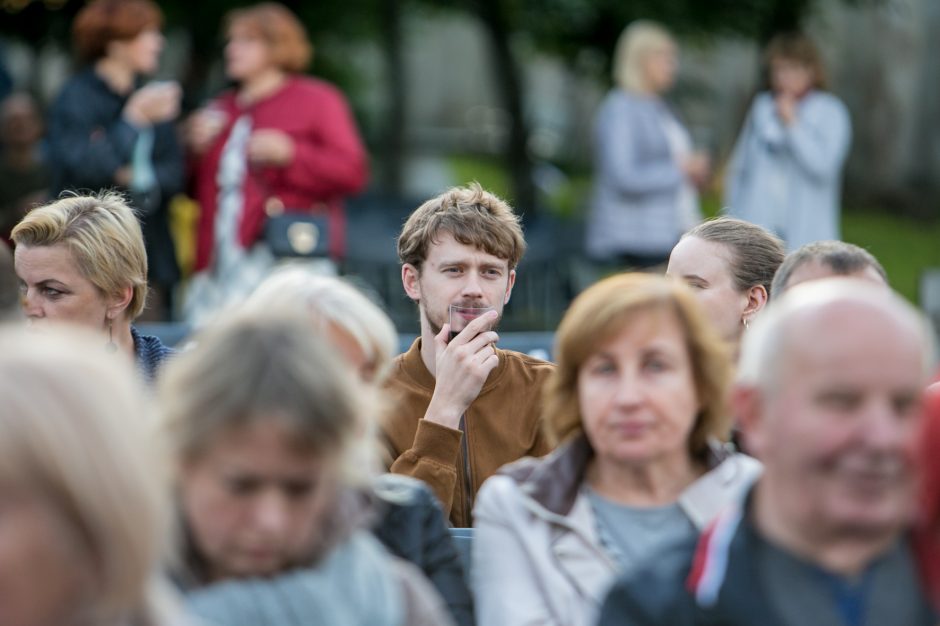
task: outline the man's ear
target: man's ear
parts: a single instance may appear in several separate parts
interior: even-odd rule
[[[107,310],[107,315],[110,320],[117,320],[126,310],[130,304],[134,294],[133,286],[126,286],[110,298]]]
[[[420,271],[416,267],[408,263],[402,264],[401,274],[403,287],[408,297],[416,302],[420,302],[421,297],[420,288]]]
[[[739,430],[746,451],[759,459],[768,444],[762,417],[763,391],[755,386],[738,384],[733,387],[730,396],[732,414],[735,420],[734,426]]]
[[[516,277],[516,270],[509,270],[507,288],[505,293],[503,305],[505,306],[509,302]]]

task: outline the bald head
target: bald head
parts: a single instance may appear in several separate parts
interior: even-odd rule
[[[923,376],[928,375],[933,356],[931,349],[932,339],[925,320],[917,310],[882,283],[849,277],[816,279],[796,286],[774,301],[746,336],[742,349],[738,375],[739,381],[769,390],[782,382],[781,376],[793,353],[818,347],[824,342],[840,342],[847,350],[853,345],[863,349],[872,346],[872,336],[888,337],[909,347],[923,363]]]

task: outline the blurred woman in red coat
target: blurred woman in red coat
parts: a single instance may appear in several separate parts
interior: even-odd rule
[[[254,289],[276,262],[262,235],[268,216],[284,210],[319,212],[329,217],[329,252],[334,261],[344,254],[345,226],[342,199],[362,189],[367,177],[367,156],[345,98],[333,85],[300,74],[310,62],[312,49],[303,27],[295,15],[278,3],[263,3],[231,12],[226,20],[227,40],[224,57],[227,76],[237,84],[190,118],[187,137],[193,160],[195,194],[201,208],[197,238],[196,265],[185,312],[190,321],[198,323],[227,303],[239,301]]]

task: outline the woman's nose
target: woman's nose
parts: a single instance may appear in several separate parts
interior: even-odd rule
[[[29,317],[42,317],[42,309],[33,291],[31,290],[23,290],[21,292],[20,301],[21,307],[25,315]]]

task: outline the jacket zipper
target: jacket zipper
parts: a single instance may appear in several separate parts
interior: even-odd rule
[[[462,441],[462,451],[464,463],[464,469],[465,519],[468,527],[472,525],[471,517],[473,493],[472,490],[472,480],[469,456],[469,447],[467,427],[465,417],[462,413],[459,424],[459,429],[463,432]]]

